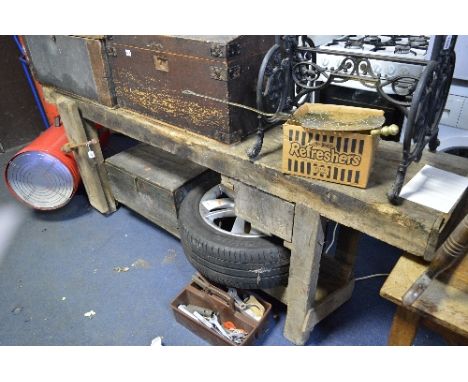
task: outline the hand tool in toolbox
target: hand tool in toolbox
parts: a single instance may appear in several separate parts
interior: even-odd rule
[[[239,295],[235,288],[228,288],[228,291],[226,292],[221,289],[214,286],[202,276],[198,273],[192,277],[192,281],[196,283],[202,289],[220,297],[225,300],[233,307],[235,306],[238,309],[243,313],[257,320],[261,319],[262,313],[260,316],[248,311],[252,308],[256,308],[260,312],[264,311],[264,309],[259,302],[255,303],[247,303],[242,300]]]
[[[219,319],[219,315],[215,312],[209,309],[197,306],[194,312],[190,311],[189,306],[181,304],[177,308],[187,314],[194,319],[200,322],[204,325],[209,329],[216,331],[220,334],[225,337],[228,339],[228,340],[240,345],[245,338],[247,334],[247,332],[241,329],[238,329],[231,321],[228,329],[221,324]],[[204,314],[200,313],[201,310]]]
[[[242,297],[234,287],[227,292],[212,284],[200,274],[195,274],[191,283],[171,304],[178,321],[183,323],[198,334],[214,344],[224,344],[241,345],[250,344],[260,333],[264,326],[266,318],[272,306],[259,298],[258,300],[252,295]],[[183,312],[176,315],[176,311]],[[218,341],[221,337],[224,341]]]

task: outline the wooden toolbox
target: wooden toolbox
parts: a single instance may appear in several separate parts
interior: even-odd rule
[[[179,237],[177,217],[178,209],[187,192],[202,181],[213,178],[213,185],[217,180],[217,175],[204,167],[161,150],[145,144],[139,144],[131,148],[106,159],[105,164],[111,186],[112,191],[116,200],[178,237]]]
[[[182,93],[185,89],[204,95],[253,107],[256,107],[256,83],[259,70],[263,57],[274,43],[274,36],[165,36],[156,36],[108,36],[108,47],[109,60],[113,75],[118,105],[147,115],[168,123],[226,143],[234,143],[256,130],[257,124],[257,114],[246,110],[192,95]]]
[[[108,106],[115,106],[115,99],[113,85],[106,52],[105,41],[102,36],[85,36],[32,35],[24,36],[25,40],[27,53],[34,76],[41,84],[51,86],[71,94],[87,98]]]
[[[255,296],[265,309],[263,317],[258,321],[244,314],[236,308],[233,301],[227,301],[220,297],[200,288],[195,282],[191,282],[171,303],[171,308],[175,317],[178,322],[203,339],[214,345],[227,346],[239,346],[222,335],[208,328],[200,322],[195,320],[185,313],[178,309],[178,305],[188,305],[190,304],[204,307],[219,313],[219,319],[221,322],[230,321],[238,328],[245,330],[248,334],[240,345],[253,345],[268,329],[269,320],[271,312],[272,305],[257,295]]]

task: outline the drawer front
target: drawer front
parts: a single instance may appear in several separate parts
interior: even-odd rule
[[[176,236],[178,236],[178,228],[176,207],[173,193],[148,182],[129,173],[106,162],[106,167],[113,194],[116,200],[120,203],[135,211],[159,226],[160,226]]]
[[[249,222],[256,228],[266,233],[275,235],[286,241],[291,242],[292,238],[293,225],[295,206],[294,204],[269,194],[228,177],[222,176],[222,183],[226,188],[232,190],[235,196],[235,209],[236,215]]]

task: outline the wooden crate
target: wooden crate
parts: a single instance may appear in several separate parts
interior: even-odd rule
[[[204,167],[161,150],[144,144],[140,144],[111,157],[106,160],[105,165],[115,199],[179,238],[177,215],[178,209],[187,192],[202,181],[213,178],[213,185],[216,181],[216,175]]]

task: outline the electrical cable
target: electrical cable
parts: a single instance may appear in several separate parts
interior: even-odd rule
[[[389,273],[379,273],[377,274],[373,274],[360,277],[355,278],[354,281],[359,281],[368,279],[378,277],[384,277],[389,276]]]
[[[37,90],[30,73],[29,64],[25,57],[25,53],[17,35],[13,35],[13,39],[20,53],[19,61],[21,62],[22,68],[26,78],[29,86],[34,98],[34,100],[38,109],[43,123],[46,129],[48,129],[50,125],[43,105]]]
[[[389,276],[389,273],[376,273],[378,274],[373,274],[355,278],[354,281],[360,281],[377,277],[384,277]],[[326,248],[325,253],[326,254],[328,254],[329,251],[332,247],[335,241],[335,237],[337,228],[338,227],[338,223],[335,223],[335,225],[332,236],[332,240],[328,247]]]
[[[329,246],[326,248],[325,253],[326,254],[328,254],[329,251],[333,245],[335,240],[335,236],[338,225],[338,223],[335,223],[335,225],[332,236],[332,240]]]

